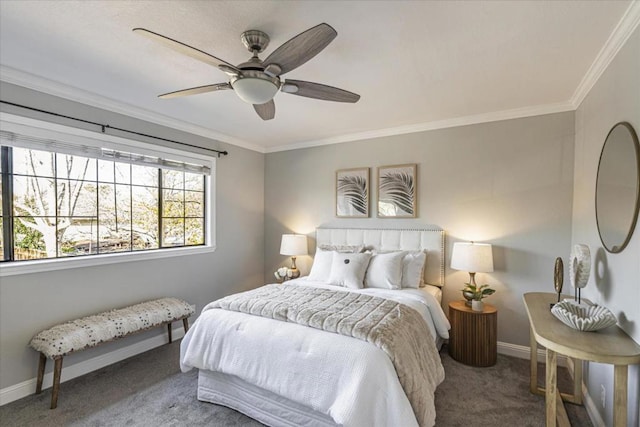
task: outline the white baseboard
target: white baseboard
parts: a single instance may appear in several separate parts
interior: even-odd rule
[[[168,338],[166,334],[162,334],[130,345],[108,353],[75,364],[67,367],[63,367],[61,375],[61,383],[86,374],[96,370],[168,343]],[[37,379],[33,378],[0,390],[0,406],[14,401],[35,393]],[[52,386],[53,378],[53,373],[48,373],[44,375],[43,384],[43,390]],[[183,327],[173,329],[172,336],[174,341],[183,337],[185,333]]]
[[[530,359],[530,347],[514,344],[502,342],[497,342],[497,352],[500,354],[528,360]],[[537,348],[537,361],[544,364],[546,360],[546,351],[542,348]],[[557,353],[557,365],[560,367],[567,367],[567,357]]]

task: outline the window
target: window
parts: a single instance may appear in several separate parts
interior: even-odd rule
[[[0,215],[0,269],[21,264],[38,264],[36,260],[59,261],[79,258],[94,260],[109,255],[121,255],[117,261],[141,258],[134,255],[164,252],[179,249],[213,249],[213,169],[215,158],[65,127],[3,114],[0,131],[0,183],[2,187]]]

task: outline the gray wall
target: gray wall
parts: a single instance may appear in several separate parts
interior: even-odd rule
[[[214,253],[73,269],[0,278],[0,389],[36,377],[37,354],[27,346],[30,339],[38,331],[59,322],[109,309],[164,296],[177,296],[195,304],[199,313],[205,303],[228,294],[262,285],[263,280],[264,220],[264,155],[259,153],[94,108],[11,85],[2,83],[0,87],[0,98],[4,100],[112,125],[205,147],[228,150],[230,154],[217,162],[217,190],[216,207],[217,229],[217,249]],[[161,328],[66,357],[63,366],[68,367],[81,361],[162,333]],[[2,104],[2,111],[53,121],[50,117],[38,114],[28,114]],[[60,123],[78,125],[64,120],[54,120]]]
[[[303,233],[313,237],[315,228],[322,225],[368,227],[417,226],[436,223],[447,231],[447,260],[454,240],[470,240],[488,242],[494,245],[495,273],[477,275],[478,281],[491,284],[498,292],[485,301],[498,306],[498,339],[503,342],[528,346],[528,322],[522,300],[523,292],[553,291],[553,269],[555,256],[568,256],[570,249],[573,181],[574,114],[570,112],[474,125],[326,146],[267,154],[265,169],[265,280],[272,281],[275,268],[288,263],[288,258],[279,255],[280,235],[286,232]],[[397,220],[372,218],[355,220],[335,218],[335,171],[342,168],[371,167],[373,184],[377,166],[404,163],[418,163],[419,218],[412,220]],[[461,297],[460,291],[468,276],[466,272],[453,271],[448,266],[442,306]],[[311,256],[299,257],[298,265],[304,274],[309,271]],[[310,252],[314,247],[314,241],[310,239]]]
[[[619,121],[629,121],[640,134],[640,44],[640,28],[637,28],[590,92],[576,112],[576,137],[572,244],[583,243],[590,246],[594,263],[593,271],[584,293],[588,298],[611,309],[616,315],[620,325],[636,342],[640,343],[640,226],[636,226],[634,234],[623,252],[616,254],[607,253],[599,239],[595,213],[595,189],[599,157],[606,137],[611,127]],[[590,394],[607,425],[612,425],[613,389],[613,367],[609,365],[590,363],[585,371],[585,378]],[[638,426],[640,422],[640,404],[638,400],[640,393],[640,367],[636,364],[629,369],[629,426]],[[606,411],[602,407],[600,401],[600,384],[605,386],[607,392]]]

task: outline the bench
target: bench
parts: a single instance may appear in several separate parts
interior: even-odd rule
[[[40,332],[33,337],[30,343],[31,347],[40,353],[37,379],[36,394],[41,394],[46,361],[48,357],[54,361],[53,384],[51,402],[51,409],[56,409],[60,382],[63,357],[71,353],[98,346],[103,343],[118,339],[159,326],[167,324],[169,344],[172,342],[172,322],[182,320],[186,334],[188,327],[188,319],[195,311],[187,302],[176,298],[163,298],[129,306],[121,309],[117,309],[59,324],[51,328]]]

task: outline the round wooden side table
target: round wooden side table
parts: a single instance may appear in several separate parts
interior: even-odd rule
[[[451,325],[449,344],[449,352],[452,358],[460,362],[471,366],[486,367],[494,365],[497,360],[497,308],[485,302],[483,312],[474,311],[462,301],[449,302],[449,318]]]

